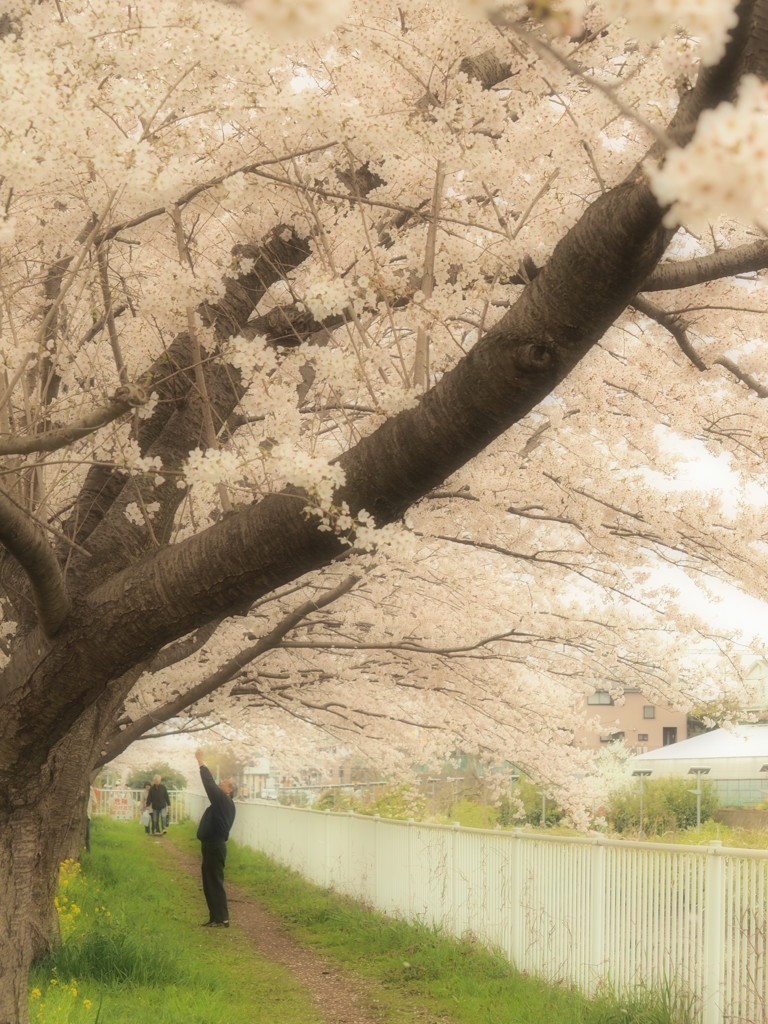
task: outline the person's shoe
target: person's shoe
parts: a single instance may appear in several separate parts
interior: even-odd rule
[[[214,922],[210,920],[201,924],[202,927],[212,927],[214,924]]]

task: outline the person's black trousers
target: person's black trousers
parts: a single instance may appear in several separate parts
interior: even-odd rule
[[[202,881],[205,898],[209,909],[210,921],[215,922],[225,922],[229,921],[227,898],[223,883],[227,849],[225,840],[201,840],[202,860]]]

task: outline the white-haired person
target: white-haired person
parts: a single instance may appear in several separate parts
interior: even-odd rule
[[[147,794],[146,805],[151,811],[151,834],[160,836],[164,830],[163,825],[163,818],[166,808],[170,806],[170,798],[166,787],[162,782],[160,774],[155,774],[153,782]]]

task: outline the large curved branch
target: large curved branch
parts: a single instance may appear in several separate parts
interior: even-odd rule
[[[34,596],[40,627],[49,639],[57,634],[66,620],[70,609],[69,597],[57,559],[44,534],[42,528],[21,509],[0,493],[0,542],[16,560],[29,578]]]
[[[381,524],[398,518],[405,508],[448,476],[529,411],[564,378],[626,306],[660,255],[662,213],[646,184],[625,184],[598,199],[556,248],[551,259],[500,323],[425,395],[417,407],[401,412],[340,458],[347,482],[336,501],[346,501],[354,515],[365,507]],[[12,783],[1,766],[37,756],[36,729],[60,736],[113,679],[155,650],[206,621],[332,560],[344,547],[335,535],[318,531],[314,518],[305,516],[306,496],[288,491],[234,513],[207,530],[176,545],[160,548],[153,557],[132,565],[91,591],[60,645],[42,645],[36,636],[19,648],[0,685],[6,714],[0,726],[0,782]],[[52,693],[47,681],[64,675],[79,682],[78,693]],[[20,726],[32,714],[37,727],[32,734]],[[46,696],[31,705],[30,692]]]

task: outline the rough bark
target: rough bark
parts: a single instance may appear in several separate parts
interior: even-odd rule
[[[55,749],[36,773],[24,775],[25,800],[21,801],[3,793],[0,799],[0,995],[0,1024],[27,1024],[27,979],[31,963],[47,951],[58,936],[58,921],[54,903],[60,863],[69,856],[77,855],[82,848],[84,837],[81,824],[88,797],[90,772],[90,738],[75,730]]]

